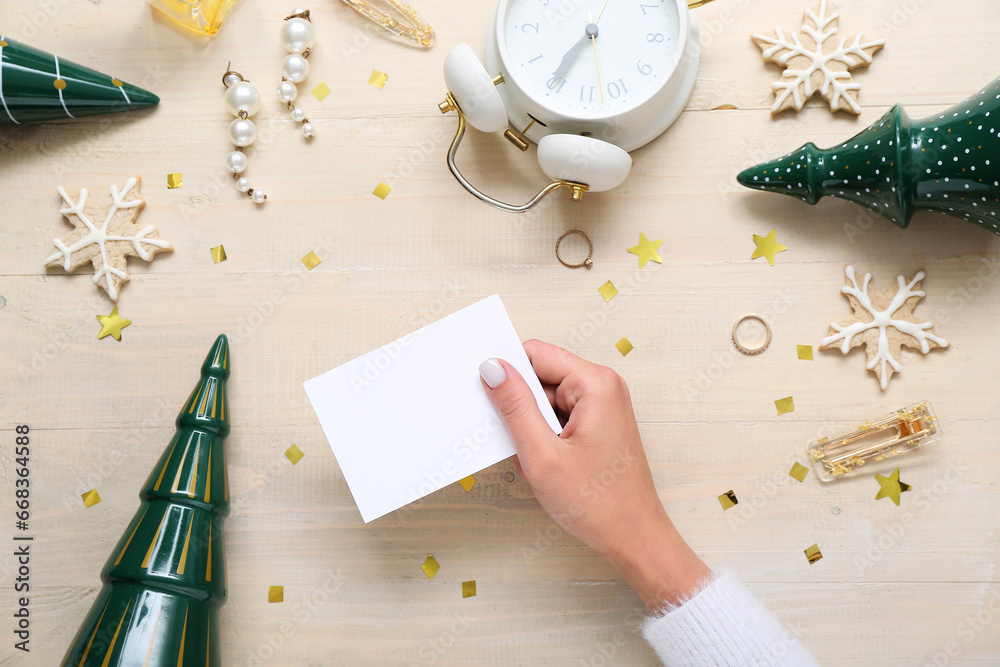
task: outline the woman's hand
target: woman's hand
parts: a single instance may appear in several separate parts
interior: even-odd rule
[[[559,347],[531,339],[523,345],[555,411],[567,421],[560,437],[554,434],[543,417],[530,390],[516,369],[502,360],[491,359],[479,366],[485,389],[505,423],[517,449],[516,464],[542,506],[560,526],[596,550],[620,571],[651,610],[680,601],[691,594],[712,573],[679,535],[665,512],[653,483],[625,381],[612,369],[586,361]]]

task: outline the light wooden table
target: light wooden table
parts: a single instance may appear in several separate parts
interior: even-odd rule
[[[998,238],[964,222],[922,213],[905,232],[880,219],[852,238],[844,228],[866,218],[852,204],[826,199],[818,207],[738,188],[737,170],[812,141],[829,146],[866,126],[898,101],[918,118],[958,103],[1000,73],[996,32],[1000,5],[989,0],[841,0],[844,31],[886,35],[889,44],[860,79],[863,117],[833,116],[815,99],[803,113],[769,117],[770,87],[780,70],[763,64],[748,35],[777,25],[796,30],[809,0],[722,0],[697,11],[705,41],[703,68],[689,109],[666,135],[634,154],[635,167],[624,187],[572,205],[565,196],[521,218],[494,211],[462,191],[445,168],[444,154],[456,120],[439,115],[443,57],[460,40],[482,55],[492,3],[419,0],[418,7],[438,30],[438,46],[418,53],[382,36],[340,3],[327,0],[311,7],[319,39],[302,101],[318,132],[309,146],[271,96],[281,61],[278,26],[293,5],[243,0],[214,41],[188,37],[161,21],[139,0],[1,2],[4,29],[36,46],[148,87],[163,97],[159,109],[104,128],[97,119],[0,131],[0,297],[3,506],[12,510],[13,424],[29,423],[34,431],[33,649],[29,657],[11,648],[12,555],[0,556],[3,665],[56,664],[96,595],[99,570],[138,506],[137,491],[173,432],[172,420],[197,379],[197,368],[217,332],[230,334],[233,431],[227,443],[233,511],[226,525],[230,597],[221,614],[226,665],[656,664],[655,657],[636,632],[642,604],[602,559],[553,525],[522,480],[504,481],[509,461],[482,472],[470,494],[455,486],[432,495],[423,506],[363,525],[300,382],[496,291],[501,294],[520,334],[573,347],[588,359],[613,366],[628,380],[660,495],[683,534],[710,563],[730,565],[825,665],[984,665],[1000,663],[1000,585],[997,574],[1000,393]],[[132,323],[119,342],[97,339],[96,316],[112,309],[85,269],[72,276],[40,268],[54,238],[70,230],[58,213],[57,185],[103,187],[140,173],[148,205],[141,217],[177,248],[149,265],[133,260],[119,306]],[[924,268],[927,297],[918,308],[954,346],[925,356],[904,352],[904,370],[883,394],[859,352],[798,361],[795,344],[814,345],[851,311],[839,291],[846,262],[874,273],[880,286]],[[899,506],[873,499],[878,487],[870,475],[824,487],[812,474],[800,485],[786,474],[812,439],[922,399],[933,401],[946,437],[920,465],[899,461],[912,490]],[[228,144],[220,78],[228,60],[263,91],[262,138],[248,174],[271,198],[261,209],[238,196],[223,166]],[[471,134],[460,157],[468,175],[500,196],[517,200],[544,180],[533,161],[495,137]],[[748,310],[767,313],[775,334],[770,350],[756,359],[736,355],[728,338],[733,321]],[[555,262],[553,241],[570,227],[586,230],[596,243],[593,271],[569,271]],[[639,270],[626,250],[642,233],[663,240],[664,263]],[[774,229],[788,249],[773,267],[751,259],[752,236]],[[607,305],[596,292],[608,278],[626,290]],[[428,552],[443,566],[431,583],[418,568]],[[724,514],[715,496],[733,488],[742,502]],[[793,395],[796,412],[777,418],[772,400]],[[335,92],[321,104],[307,93],[321,79]],[[79,494],[96,486],[104,502],[85,510]],[[383,91],[366,84],[372,68],[390,74]],[[307,456],[293,468],[282,454],[294,442]],[[312,249],[324,262],[309,273],[298,260]],[[285,586],[284,604],[266,603],[271,584]],[[624,334],[636,347],[625,359],[612,346]],[[476,579],[478,596],[462,600],[460,581]],[[815,542],[825,557],[810,566],[802,551]],[[230,259],[215,266],[208,249],[221,243]],[[183,172],[183,189],[167,190],[166,173]],[[380,180],[394,187],[384,202],[370,194]],[[995,268],[985,280],[975,278],[985,261]]]

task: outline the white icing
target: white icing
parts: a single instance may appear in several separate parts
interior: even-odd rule
[[[3,48],[5,47],[0,46],[0,102],[3,106],[5,111],[10,119],[15,124],[20,124],[13,116],[9,110],[6,100],[3,93],[3,80],[2,76],[3,72]],[[5,36],[0,33],[0,41],[5,41]]]
[[[69,118],[75,118],[69,111],[65,103],[62,89],[57,89],[59,98],[63,108],[65,112]],[[58,56],[53,55],[55,66],[55,75],[57,79],[61,79]]]
[[[848,70],[863,64],[871,64],[873,58],[864,50],[885,45],[884,38],[862,43],[862,33],[857,34],[852,44],[847,45],[847,38],[841,37],[837,47],[825,53],[825,42],[838,33],[839,12],[828,13],[828,0],[821,0],[818,17],[811,9],[805,12],[806,18],[812,21],[815,27],[803,22],[802,31],[816,42],[815,51],[809,51],[803,46],[797,33],[792,33],[789,40],[779,26],[775,28],[776,38],[755,33],[753,38],[773,45],[767,48],[759,44],[766,60],[773,60],[784,67],[791,58],[805,56],[811,60],[810,66],[803,70],[787,69],[782,74],[782,81],[776,82],[772,86],[776,93],[776,98],[771,110],[775,113],[792,95],[794,107],[800,111],[806,100],[816,92],[812,85],[811,78],[816,71],[823,71],[824,79],[820,92],[825,96],[830,95],[831,88],[830,109],[836,111],[843,99],[855,114],[861,114],[861,108],[849,93],[860,89],[860,84],[852,82],[850,71],[833,71],[828,66],[832,61],[846,65]],[[804,95],[800,94],[800,86],[804,91]]]
[[[853,296],[858,302],[872,317],[872,322],[858,322],[843,326],[831,322],[831,328],[838,332],[821,340],[821,347],[825,347],[841,340],[840,351],[845,354],[849,352],[853,336],[877,327],[879,331],[878,347],[876,354],[867,365],[868,370],[873,370],[881,364],[879,371],[881,389],[887,389],[889,378],[886,367],[890,366],[895,372],[901,372],[902,365],[891,355],[886,329],[890,326],[917,340],[920,345],[921,352],[925,354],[930,350],[929,341],[944,347],[950,345],[947,341],[926,331],[934,325],[930,322],[916,323],[904,320],[893,319],[892,315],[911,297],[925,297],[925,291],[912,289],[925,277],[924,271],[919,271],[910,283],[906,283],[903,275],[897,276],[898,290],[885,311],[877,311],[872,302],[868,292],[872,274],[866,273],[860,290],[857,283],[854,266],[846,266],[845,273],[851,285],[841,287],[842,294]]]
[[[108,294],[113,301],[117,300],[118,293],[114,282],[110,279],[112,275],[127,281],[127,272],[108,265],[106,246],[107,241],[130,241],[135,249],[135,254],[145,261],[151,261],[151,256],[142,244],[147,244],[164,249],[171,247],[168,241],[160,239],[148,239],[144,237],[156,231],[154,225],[148,225],[129,237],[108,235],[106,231],[117,210],[135,208],[143,204],[143,199],[124,200],[137,182],[136,177],[129,177],[120,192],[114,183],[110,187],[112,202],[103,223],[99,229],[86,215],[84,211],[89,194],[86,188],[81,188],[78,201],[74,203],[61,185],[57,189],[60,195],[67,204],[66,208],[60,209],[60,213],[67,217],[75,214],[90,232],[68,247],[58,238],[53,240],[55,247],[60,251],[45,259],[45,266],[61,261],[63,269],[70,272],[72,253],[91,245],[97,245],[100,251],[101,267],[95,269],[93,281],[96,285],[101,278],[105,278]]]

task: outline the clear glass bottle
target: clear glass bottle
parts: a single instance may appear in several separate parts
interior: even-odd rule
[[[180,25],[197,33],[207,35],[213,35],[217,33],[223,21],[238,0],[147,0],[149,4]]]

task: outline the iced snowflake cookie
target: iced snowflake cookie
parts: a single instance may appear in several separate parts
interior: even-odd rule
[[[75,228],[64,240],[56,238],[53,242],[58,251],[45,260],[45,267],[60,266],[67,272],[72,272],[89,261],[94,267],[93,282],[105,290],[112,301],[117,302],[121,285],[130,279],[126,271],[127,257],[134,255],[149,263],[158,252],[174,250],[171,244],[159,238],[153,224],[140,228],[135,222],[145,202],[139,195],[141,179],[131,176],[120,191],[113,183],[106,197],[92,197],[86,188],[68,192],[60,185],[57,190],[67,206],[59,210]]]
[[[788,37],[779,26],[770,35],[752,34],[752,40],[762,50],[764,59],[786,68],[780,81],[774,83],[775,99],[771,111],[773,115],[791,107],[801,111],[805,102],[817,92],[829,101],[831,111],[843,110],[860,116],[861,108],[857,101],[860,84],[852,81],[850,70],[871,65],[873,54],[885,45],[884,39],[864,41],[860,33],[849,39],[838,35],[840,13],[833,10],[828,0],[822,0],[816,10],[806,10],[801,33],[793,33]]]
[[[865,345],[868,358],[867,368],[878,376],[882,390],[886,390],[891,375],[902,370],[899,358],[902,347],[918,348],[924,354],[937,347],[946,348],[950,343],[928,331],[933,326],[932,322],[918,322],[912,313],[920,299],[927,294],[917,288],[926,274],[920,270],[908,284],[902,275],[898,276],[896,287],[884,293],[871,284],[872,274],[865,273],[862,286],[858,287],[854,266],[846,266],[845,273],[849,283],[840,290],[847,297],[854,312],[854,317],[840,325],[831,322],[832,335],[821,340],[821,350],[838,345],[842,353],[847,354],[852,348]]]

